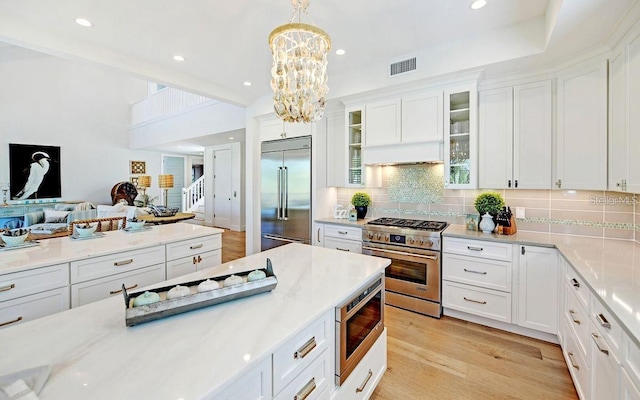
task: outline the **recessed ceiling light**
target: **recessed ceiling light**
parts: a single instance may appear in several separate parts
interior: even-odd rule
[[[78,24],[85,27],[90,27],[93,25],[89,20],[82,18],[78,18],[74,21]]]
[[[487,3],[487,1],[485,0],[475,0],[470,4],[470,8],[474,10],[480,9],[480,8],[484,7]]]
[[[243,82],[243,85],[246,86],[251,86],[252,84],[251,82],[247,81]]]
[[[231,140],[234,140],[234,137],[230,137],[227,139]]]
[[[340,56],[345,54],[347,52],[343,49],[337,49],[335,53],[335,54]]]
[[[181,62],[185,60],[183,56],[177,55],[176,55],[172,58],[176,61],[177,61]]]

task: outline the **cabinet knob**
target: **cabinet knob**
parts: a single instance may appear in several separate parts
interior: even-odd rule
[[[561,179],[558,179],[556,183],[557,188],[561,188],[562,184],[562,183]]]

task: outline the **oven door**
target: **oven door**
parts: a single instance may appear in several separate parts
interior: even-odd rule
[[[336,325],[336,331],[339,344],[336,356],[336,385],[341,385],[371,348],[381,334],[384,328],[384,292],[382,284],[379,288],[370,293],[358,303],[356,307],[348,310],[348,303],[338,310]]]
[[[413,249],[409,251],[405,248],[398,246],[367,243],[362,246],[363,254],[382,257],[390,259],[391,263],[385,270],[385,280],[386,290],[440,303],[441,290],[440,253],[432,251],[419,249]]]

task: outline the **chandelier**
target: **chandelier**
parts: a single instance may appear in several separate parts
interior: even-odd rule
[[[318,27],[300,22],[301,13],[307,14],[309,0],[290,0],[295,10],[289,22],[274,29],[269,36],[269,43],[273,56],[273,60],[271,86],[273,90],[274,108],[277,116],[287,122],[313,122],[323,117],[328,90],[327,81],[327,55],[331,47],[331,40],[327,33]],[[292,22],[297,14],[299,22]]]

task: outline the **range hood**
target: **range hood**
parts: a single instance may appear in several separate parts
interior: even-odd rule
[[[437,142],[415,143],[367,147],[362,147],[363,161],[366,165],[393,165],[408,164],[431,163],[442,163],[444,159],[443,142],[439,141]]]

